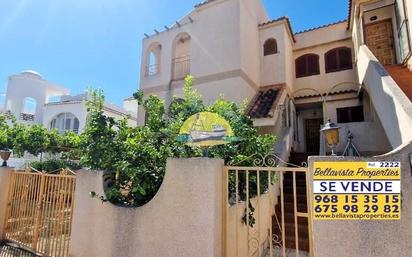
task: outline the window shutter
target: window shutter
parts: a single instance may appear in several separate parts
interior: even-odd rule
[[[277,45],[277,41],[275,39],[271,38],[267,40],[266,40],[264,44],[264,56],[275,54],[278,52]]]
[[[305,57],[301,57],[297,59],[295,65],[296,72],[296,76],[297,78],[302,77],[306,75],[306,59]]]
[[[339,47],[341,48],[336,48],[331,50],[325,54],[325,68],[327,73],[331,72],[335,72],[348,69],[352,69],[352,60],[351,49],[346,47]]]
[[[302,77],[320,74],[319,65],[319,56],[315,54],[307,54],[298,58],[295,62],[296,76],[297,78]]]
[[[352,63],[351,50],[348,48],[343,48],[339,49],[339,66],[340,70],[347,69],[353,68],[352,67]]]
[[[307,56],[308,62],[308,75],[314,75],[319,74],[319,59],[317,55],[309,55]]]
[[[326,55],[326,73],[336,71],[338,68],[338,62],[337,51],[335,50],[331,50],[333,51],[329,51]]]
[[[356,106],[352,107],[336,108],[337,114],[337,119],[338,123],[343,123],[358,122],[362,122],[365,120],[364,117],[363,106]]]

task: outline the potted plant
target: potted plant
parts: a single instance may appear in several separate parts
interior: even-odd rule
[[[12,139],[10,133],[10,128],[6,122],[1,122],[0,120],[0,156],[3,161],[2,166],[2,167],[6,167],[8,159],[10,158],[12,145]]]

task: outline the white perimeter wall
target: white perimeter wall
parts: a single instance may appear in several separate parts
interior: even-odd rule
[[[77,173],[76,200],[74,210],[73,224],[70,249],[70,256],[75,257],[93,256],[106,257],[120,256],[169,257],[191,257],[195,256],[222,257],[222,180],[223,160],[200,158],[182,160],[174,159],[168,159],[165,178],[157,195],[147,204],[139,208],[125,208],[117,207],[109,203],[102,204],[99,199],[91,199],[90,194],[91,190],[103,196],[103,173],[83,170]]]

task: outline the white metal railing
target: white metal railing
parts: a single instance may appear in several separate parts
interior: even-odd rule
[[[157,64],[153,64],[151,65],[147,65],[146,68],[145,72],[145,76],[153,76],[159,73],[159,65]]]
[[[179,80],[183,79],[188,75],[190,74],[190,70],[191,62],[190,55],[188,55],[179,57],[173,59],[173,80]]]
[[[308,191],[303,192],[298,188],[297,183],[302,181],[302,176],[306,177],[305,186],[309,191],[307,168],[269,167],[238,167],[228,166],[224,168],[223,179],[223,257],[267,257],[280,256],[284,257],[293,256],[312,256],[312,227],[310,202]],[[299,236],[302,232],[301,219],[307,220],[307,241],[301,241]],[[287,173],[290,184],[286,184],[287,188],[284,187],[284,179]]]
[[[33,114],[24,113],[20,113],[20,120],[25,121],[29,121],[33,122],[35,118],[35,115]]]

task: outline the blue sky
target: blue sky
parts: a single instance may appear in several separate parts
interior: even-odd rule
[[[5,91],[8,76],[29,68],[38,71],[51,81],[69,88],[73,94],[80,93],[90,86],[104,89],[108,101],[119,104],[138,88],[142,33],[152,33],[153,29],[162,29],[164,25],[169,25],[190,11],[199,0],[0,0],[0,94]],[[270,18],[289,16],[295,32],[344,19],[347,15],[347,0],[263,0]]]

